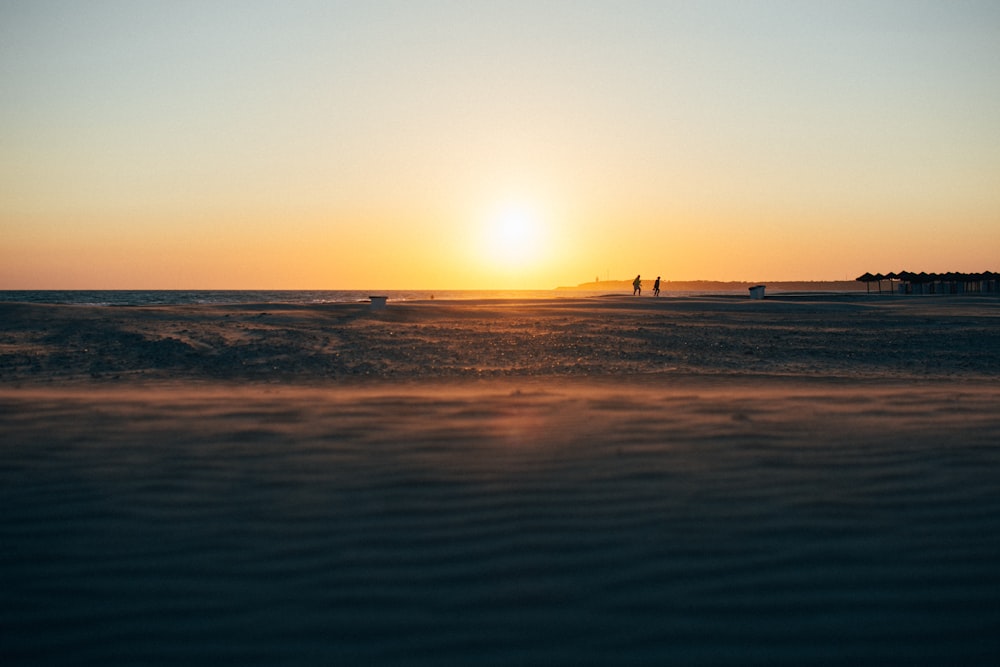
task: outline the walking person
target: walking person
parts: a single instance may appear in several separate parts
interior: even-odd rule
[[[633,295],[641,295],[641,275],[637,275],[633,282]]]
[[[658,275],[654,282],[653,287],[653,291],[654,297],[658,297],[660,292],[660,280],[662,279]]]

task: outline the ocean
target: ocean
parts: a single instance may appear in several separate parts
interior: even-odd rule
[[[402,290],[0,290],[0,302],[118,306],[208,305],[236,305],[262,303],[311,305],[316,304],[368,302],[371,295],[387,296],[390,302],[434,300],[580,298],[610,295],[631,295],[631,289],[610,288],[595,290],[570,288],[541,290],[430,290],[424,289]],[[694,297],[711,295],[748,296],[742,287],[729,289],[723,288],[703,290],[663,290],[661,297]],[[819,294],[843,294],[857,296],[865,293],[838,289],[820,290],[813,292]],[[652,297],[651,286],[646,286],[642,297]],[[790,291],[772,288],[769,293]]]
[[[314,304],[367,302],[371,295],[388,296],[390,301],[411,301],[437,299],[528,298],[549,298],[601,294],[606,292],[582,292],[558,290],[9,290],[0,292],[0,302],[122,306],[193,305],[232,305],[262,303],[291,304]]]

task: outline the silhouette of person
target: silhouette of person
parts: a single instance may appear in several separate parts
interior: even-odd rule
[[[655,297],[658,297],[660,292],[660,276],[658,276],[654,282],[653,287],[653,293]]]
[[[641,295],[641,275],[637,275],[633,282],[633,295],[637,294]]]

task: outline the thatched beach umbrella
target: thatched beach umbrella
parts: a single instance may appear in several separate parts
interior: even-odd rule
[[[876,282],[877,280],[879,294],[883,293],[882,292],[881,283],[885,278],[885,277],[882,273],[878,273],[873,277]]]
[[[898,279],[898,275],[894,272],[889,273],[884,276],[889,282],[889,289],[890,293],[894,293],[893,280]]]
[[[958,292],[958,284],[962,282],[964,287],[965,278],[964,274],[958,272],[950,271],[943,275],[942,279],[948,282],[948,292],[953,294]]]
[[[914,275],[913,273],[905,270],[903,270],[897,273],[897,278],[901,281],[912,284]],[[912,286],[908,285],[905,291],[908,293],[912,290]]]
[[[860,281],[866,283],[866,293],[870,293],[870,283],[876,278],[869,272],[867,272],[862,275],[856,278],[856,281]]]
[[[986,271],[982,273],[983,279],[983,285],[982,289],[985,289],[991,292],[997,291],[997,282],[998,274],[992,271]]]

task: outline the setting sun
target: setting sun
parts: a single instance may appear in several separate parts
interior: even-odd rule
[[[537,264],[545,255],[546,232],[543,219],[535,207],[521,203],[509,203],[499,207],[488,217],[483,241],[485,254],[491,263],[502,268],[523,268]]]

